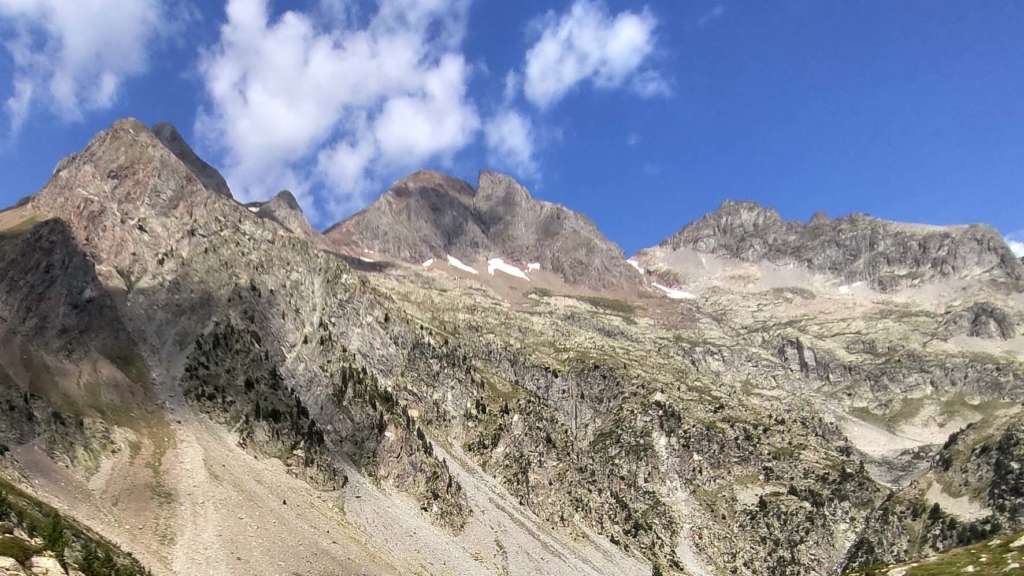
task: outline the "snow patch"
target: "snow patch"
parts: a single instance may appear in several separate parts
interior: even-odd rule
[[[447,260],[449,265],[456,268],[469,273],[474,274],[478,274],[477,270],[467,265],[458,259],[450,255],[447,255]]]
[[[250,212],[254,213],[258,213],[260,209],[260,207],[256,206],[248,206],[247,208]]]
[[[635,258],[630,258],[625,261],[643,275],[645,272],[645,270]]]
[[[488,272],[492,277],[496,270],[515,277],[529,281],[529,277],[522,270],[517,267],[507,263],[501,258],[493,258],[488,261]]]
[[[422,263],[423,268],[428,268],[432,266],[434,262],[434,258],[430,258]]]
[[[696,299],[697,296],[687,291],[667,287],[656,283],[652,283],[653,286],[665,293],[668,298],[677,300],[682,299]]]
[[[377,261],[366,257],[361,256],[357,257],[362,261],[368,263],[374,263]]]
[[[527,268],[527,272],[539,271],[541,268],[541,264],[538,262],[531,262],[533,263],[528,263]]]

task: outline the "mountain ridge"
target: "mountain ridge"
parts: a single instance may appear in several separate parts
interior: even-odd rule
[[[1004,238],[991,226],[981,224],[938,226],[882,220],[863,213],[853,213],[833,220],[819,212],[807,223],[783,219],[776,210],[748,201],[724,201],[719,209],[695,220],[661,242],[657,247],[670,252],[685,248],[744,261],[764,260],[778,265],[797,264],[814,271],[831,273],[849,282],[863,281],[885,292],[933,280],[978,275],[986,275],[1013,283],[1018,290],[1024,288],[1024,268],[1011,251]]]
[[[624,260],[589,223],[537,201],[510,177],[488,174],[478,186],[422,171],[384,200],[397,206],[420,197],[463,212],[457,222],[400,230],[393,246],[352,243],[350,258],[280,220],[302,216],[290,194],[248,206],[216,192],[144,125],[121,120],[64,162],[31,202],[0,214],[0,394],[11,416],[0,423],[0,473],[66,510],[162,574],[302,573],[556,574],[825,576],[877,563],[910,561],[952,544],[1024,527],[1020,469],[1024,350],[1017,328],[1024,319],[1024,301],[998,277],[968,273],[959,292],[926,291],[945,277],[931,275],[909,292],[864,292],[798,275],[750,288],[742,275],[763,264],[730,257],[738,273],[682,299],[658,292],[572,291],[527,284],[513,296],[457,269],[442,275],[408,255],[409,265],[373,259],[422,247],[422,234],[437,234],[439,246],[504,251],[497,256],[529,259],[523,244],[556,237],[543,266],[558,271],[552,252],[574,257],[559,272],[568,276],[595,250],[610,263]],[[774,216],[751,209],[712,231],[730,240],[752,226],[780,227]],[[633,282],[648,282],[652,276],[625,264]]]
[[[509,259],[523,264],[536,263],[543,269],[561,275],[567,282],[593,289],[627,289],[639,286],[639,278],[626,263],[621,249],[605,238],[590,220],[564,206],[534,199],[527,189],[506,174],[482,170],[475,188],[466,182],[437,172],[420,171],[398,181],[369,206],[325,231],[325,236],[339,248],[359,251],[368,249],[415,264],[451,255],[461,260],[484,261],[494,258]]]

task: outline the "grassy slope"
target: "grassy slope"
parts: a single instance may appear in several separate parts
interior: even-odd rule
[[[979,544],[950,550],[924,560],[897,566],[864,568],[848,573],[847,576],[889,576],[951,576],[965,574],[971,574],[975,576],[1024,576],[1024,545],[1019,545],[1014,548],[1010,545],[1024,538],[1024,532],[1013,535],[1004,535]]]

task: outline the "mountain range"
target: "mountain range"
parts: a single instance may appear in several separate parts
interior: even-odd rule
[[[860,214],[795,223],[758,204],[731,201],[629,259],[585,217],[563,206],[538,200],[510,176],[482,171],[475,185],[435,172],[420,171],[398,181],[368,207],[320,234],[287,190],[266,202],[239,203],[218,171],[198,157],[174,128],[125,119],[97,135],[83,150],[61,161],[48,182],[29,199],[0,213],[0,403],[0,574],[510,574],[834,575],[905,563],[1024,530],[1024,335],[1024,266],[994,229],[985,225],[937,226],[891,222]]]

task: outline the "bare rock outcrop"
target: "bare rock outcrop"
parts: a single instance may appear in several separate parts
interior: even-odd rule
[[[947,330],[952,334],[962,334],[972,337],[987,339],[999,339],[1006,340],[1016,337],[1016,325],[1011,315],[1003,308],[990,302],[978,302],[964,309],[949,314],[946,321]]]

